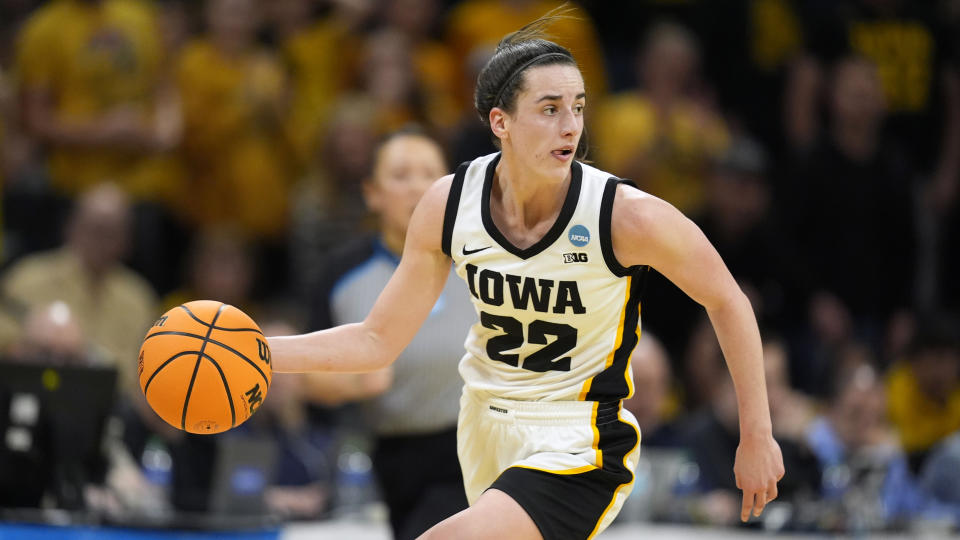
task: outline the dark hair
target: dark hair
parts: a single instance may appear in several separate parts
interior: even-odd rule
[[[479,73],[475,89],[474,100],[475,107],[483,124],[490,129],[489,114],[494,107],[498,107],[509,113],[514,112],[517,96],[522,89],[524,82],[523,73],[533,67],[552,65],[570,65],[578,68],[576,60],[568,49],[547,39],[546,27],[559,20],[570,17],[566,14],[571,9],[562,5],[516,31],[505,36],[498,45],[493,55]],[[582,158],[586,155],[585,133],[581,137],[576,154],[576,158]],[[494,136],[494,142],[499,149],[499,140]]]

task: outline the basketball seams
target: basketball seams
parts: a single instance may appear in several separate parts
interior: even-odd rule
[[[211,329],[224,331],[237,332],[242,332],[247,331],[256,333],[263,336],[262,331],[257,328],[228,328],[215,326],[214,322],[208,323],[194,314],[189,308],[184,305],[178,306],[183,309],[189,316],[197,322]],[[227,304],[221,304],[221,306],[227,306]],[[219,316],[219,309],[217,314]],[[214,321],[217,320],[215,316]]]
[[[225,389],[230,407],[231,417],[231,428],[236,426],[236,416],[232,393],[230,391],[227,379],[222,369],[217,361],[208,355],[204,355],[210,360],[219,373]]]
[[[174,360],[180,357],[191,354],[201,354],[201,351],[197,350],[190,351],[183,351],[176,354],[167,359],[159,366],[152,373],[145,384],[143,390],[145,396],[150,385],[153,380],[159,373],[163,369],[169,365]],[[204,357],[210,358],[208,354],[203,354]]]
[[[203,339],[197,358],[197,362],[194,368],[187,390],[182,412],[181,429],[186,430],[185,425],[189,402],[200,365],[203,359],[205,347],[209,341],[209,337],[213,330],[217,319],[226,307],[226,304],[221,303],[208,328],[206,336]],[[232,400],[231,405],[232,408]]]
[[[175,335],[200,339],[222,348],[234,354],[248,363],[256,369],[262,377],[265,384],[269,386],[269,381],[262,369],[254,362],[237,350],[217,340],[188,332],[176,331],[159,331],[148,335],[145,340],[160,336],[169,335]]]

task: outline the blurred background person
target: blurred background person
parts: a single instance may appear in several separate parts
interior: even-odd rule
[[[637,420],[645,447],[673,447],[682,445],[681,430],[676,421],[676,416],[679,410],[679,400],[673,378],[670,360],[664,347],[655,336],[648,332],[644,332],[630,359],[633,381],[634,392],[632,397],[624,401],[623,406],[633,414]]]
[[[960,428],[960,327],[953,316],[943,315],[933,315],[921,320],[904,359],[891,367],[886,379],[889,415],[904,450],[910,458],[911,468],[915,472],[921,470],[930,450],[940,441]]]
[[[296,292],[307,294],[315,289],[319,277],[316,269],[323,266],[331,249],[337,245],[366,235],[373,228],[363,196],[362,183],[368,174],[377,142],[376,107],[371,99],[362,95],[349,94],[336,101],[324,131],[322,143],[305,173],[293,188],[292,227],[290,235],[292,269]]]
[[[110,365],[116,366],[120,375],[119,387],[122,395],[137,398],[140,393],[135,378],[135,364],[141,340],[157,315],[157,298],[149,284],[141,277],[124,266],[122,262],[129,245],[131,210],[129,197],[117,185],[103,184],[92,187],[82,194],[70,216],[62,247],[23,258],[7,270],[0,283],[5,299],[25,310],[35,306],[61,301],[66,305],[91,343],[102,349]]]
[[[669,202],[687,214],[696,214],[703,206],[705,175],[709,162],[721,153],[728,143],[729,136],[724,121],[700,92],[699,71],[700,53],[697,39],[686,27],[663,22],[653,26],[638,47],[635,59],[637,82],[634,89],[596,101],[599,110],[592,121],[596,127],[595,146],[598,162],[605,168],[615,168],[645,191]]]
[[[24,319],[22,331],[16,341],[11,344],[7,353],[7,359],[19,362],[54,366],[59,365],[94,365],[101,364],[107,360],[102,354],[98,355],[95,349],[87,342],[79,323],[66,303],[60,300],[47,304],[38,304],[30,307]]]
[[[364,403],[364,415],[374,435],[373,466],[390,513],[391,530],[397,539],[413,539],[435,524],[467,507],[456,444],[457,413],[462,383],[457,370],[466,333],[477,317],[470,306],[468,290],[452,273],[447,284],[422,329],[392,367],[392,382],[383,394]],[[434,140],[415,129],[393,133],[378,147],[369,177],[364,184],[365,202],[378,218],[378,233],[332,254],[315,300],[312,328],[317,329],[362,320],[391,276],[402,252],[408,222],[417,203],[430,184],[448,172],[441,148]],[[362,375],[310,374],[315,396],[328,402],[339,393],[325,391],[326,387],[367,388],[379,386],[384,372]]]
[[[193,227],[229,224],[236,226],[247,239],[255,243],[261,257],[272,261],[264,266],[263,285],[277,288],[285,275],[287,258],[283,239],[288,227],[288,207],[295,162],[284,125],[289,103],[286,75],[275,53],[259,45],[256,38],[262,22],[259,4],[250,0],[210,0],[205,3],[205,33],[184,48],[178,62],[178,84],[183,97],[184,133],[182,152],[187,178],[179,206]]]
[[[287,130],[300,165],[307,166],[322,144],[326,125],[339,95],[347,91],[352,84],[358,62],[357,55],[362,39],[361,31],[371,16],[375,4],[370,0],[278,0],[263,5],[279,54],[288,74],[291,99],[286,118]]]
[[[177,228],[173,216],[181,175],[174,150],[183,135],[179,99],[170,71],[173,43],[165,40],[164,19],[153,4],[137,0],[57,0],[40,6],[23,25],[17,39],[15,78],[19,86],[20,122],[28,135],[46,150],[46,174],[41,178],[33,178],[34,185],[12,185],[13,208],[24,207],[11,215],[13,225],[27,243],[14,248],[43,249],[53,246],[30,244],[56,235],[29,230],[35,227],[49,227],[48,231],[59,231],[69,208],[64,199],[73,199],[92,186],[105,181],[114,182],[130,195],[136,210],[133,226],[134,241],[129,260],[140,274],[159,287],[171,286],[157,267],[178,248],[169,238]],[[50,215],[45,225],[33,223],[27,212],[42,211]]]
[[[41,7],[30,16],[18,36],[17,71],[25,123],[33,135],[50,147],[50,174],[53,185],[59,193],[74,196],[105,179],[112,180],[137,199],[155,200],[168,194],[169,180],[153,161],[156,153],[174,147],[180,136],[176,95],[171,87],[163,84],[163,51],[157,24],[156,12],[150,3],[132,0],[56,0]]]
[[[441,3],[437,0],[388,0],[385,4],[382,25],[384,29],[399,32],[407,41],[410,52],[413,74],[424,103],[425,123],[442,135],[441,140],[446,143],[453,135],[451,131],[463,112],[464,106],[458,99],[459,83],[461,79],[461,67],[457,62],[452,49],[441,41]]]
[[[797,379],[802,388],[815,393],[828,387],[833,356],[852,340],[865,342],[882,366],[890,362],[883,345],[893,323],[914,305],[917,256],[913,195],[916,173],[903,149],[882,133],[886,114],[880,78],[875,64],[860,55],[840,58],[830,73],[828,122],[812,146],[797,148],[792,169],[778,203],[793,264],[803,278],[794,294],[796,309],[793,316],[798,327],[806,326],[806,337],[794,340],[795,351],[811,358],[810,369]]]
[[[163,298],[161,310],[163,312],[189,301],[197,299],[215,300],[238,307],[256,320],[259,310],[256,302],[254,289],[256,264],[250,244],[235,227],[225,226],[214,226],[197,232],[194,236],[192,245],[186,259],[187,263],[182,287]]]
[[[909,468],[907,460],[887,419],[885,393],[882,382],[872,366],[865,363],[840,375],[825,413],[811,424],[806,435],[807,442],[819,461],[823,474],[820,494],[825,502],[819,526],[841,530],[879,530],[904,523],[913,517],[957,519],[957,510],[937,501],[923,488]]]

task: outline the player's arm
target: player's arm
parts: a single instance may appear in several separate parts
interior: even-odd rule
[[[269,338],[274,371],[282,372],[328,371],[337,372],[365,372],[384,367],[392,363],[413,338],[434,305],[448,279],[451,261],[441,250],[442,225],[452,176],[447,176],[435,183],[424,195],[414,212],[409,223],[402,258],[396,270],[364,321],[301,335]]]
[[[763,366],[761,340],[756,320],[750,303],[712,245],[698,227],[670,204],[632,188],[620,186],[615,197],[612,220],[612,237],[615,255],[624,266],[649,265],[661,273],[706,309],[719,341],[736,389],[738,403],[741,440],[735,466],[736,483],[744,492],[741,518],[746,521],[752,508],[758,516],[765,504],[777,496],[776,483],[784,474],[781,452],[773,437]]]

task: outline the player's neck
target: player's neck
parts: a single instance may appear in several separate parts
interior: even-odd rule
[[[569,184],[570,172],[563,179],[544,177],[503,158],[497,166],[491,197],[491,209],[499,207],[508,226],[519,226],[529,230],[546,221],[552,222],[558,214],[563,204]]]

